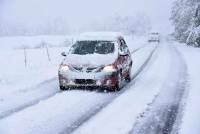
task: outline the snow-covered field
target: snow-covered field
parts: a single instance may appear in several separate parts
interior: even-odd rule
[[[126,37],[127,43],[132,53],[133,62],[132,81],[124,87],[122,91],[118,92],[112,92],[108,93],[93,91],[87,91],[75,90],[63,92],[59,91],[57,76],[58,67],[63,58],[60,53],[68,50],[70,46],[57,45],[49,48],[50,60],[49,62],[45,48],[35,48],[44,38],[38,37],[4,37],[0,39],[0,44],[14,44],[10,46],[4,47],[0,50],[0,87],[1,91],[0,98],[0,134],[53,134],[57,133],[94,134],[133,134],[164,134],[175,133],[186,134],[190,133],[195,134],[199,134],[200,132],[198,125],[200,124],[200,119],[198,115],[200,111],[197,104],[199,100],[199,91],[200,87],[198,83],[200,74],[199,70],[200,66],[196,62],[200,56],[200,50],[198,49],[181,45],[175,42],[163,39],[160,44],[154,43],[148,43],[145,37]],[[59,44],[71,39],[57,36],[55,37],[46,37],[45,43],[53,44]],[[15,48],[21,48],[21,42],[30,43],[31,48],[26,49],[27,57],[27,65],[25,68],[24,59],[24,50]]]
[[[70,44],[67,44],[66,40],[70,41],[69,38],[71,37],[61,36],[44,36],[28,37],[0,37],[0,44],[2,44],[0,47],[0,61],[1,65],[0,68],[0,78],[1,98],[2,99],[7,96],[13,95],[17,92],[21,91],[21,92],[25,90],[30,89],[39,84],[50,80],[55,79],[59,65],[62,60],[61,52],[68,51]],[[48,52],[49,50],[50,62],[47,54],[46,47],[38,48],[41,42],[47,43],[46,45],[52,44],[54,47],[49,47]],[[25,63],[25,59],[24,50],[22,49],[24,44],[30,46],[25,50],[26,56],[26,66]]]

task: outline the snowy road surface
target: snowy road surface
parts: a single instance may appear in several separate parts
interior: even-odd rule
[[[180,53],[181,49],[188,49],[183,46],[178,47],[175,42],[164,41],[159,44],[155,44],[151,43],[139,49],[132,54],[133,62],[132,81],[125,86],[121,92],[111,92],[107,93],[95,91],[87,91],[75,90],[63,92],[59,92],[57,78],[52,78],[41,83],[34,87],[22,90],[11,95],[0,96],[0,134],[49,134],[62,133],[67,134],[69,133],[78,134],[156,134],[183,133],[191,128],[187,127],[187,124],[181,120],[189,117],[188,112],[194,108],[187,105],[186,116],[184,114],[185,105],[187,98],[188,67],[187,54]]]

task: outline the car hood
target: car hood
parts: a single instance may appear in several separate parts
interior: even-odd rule
[[[79,66],[96,67],[108,65],[114,63],[117,58],[117,55],[115,54],[108,54],[104,55],[100,54],[96,54],[80,55],[72,54],[68,54],[66,58],[64,59],[63,64],[65,64],[73,66]]]

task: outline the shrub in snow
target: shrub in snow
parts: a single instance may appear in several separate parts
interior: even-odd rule
[[[198,47],[200,47],[200,26],[198,26],[198,27],[193,29],[187,39],[187,44],[190,45]]]
[[[189,45],[196,46],[196,47],[200,47],[200,26],[198,27],[193,29],[189,35],[187,39],[187,42],[185,42]]]
[[[189,45],[200,46],[199,41],[200,39],[199,39],[200,13],[200,5],[199,0],[176,0],[174,3],[172,10],[171,20],[172,20],[174,27],[175,25],[175,30],[174,35],[178,41],[179,40],[181,42],[185,42]]]

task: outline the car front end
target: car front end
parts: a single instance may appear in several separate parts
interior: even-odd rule
[[[66,57],[65,58],[64,60],[61,64],[58,71],[59,79],[60,89],[67,89],[79,87],[99,87],[112,88],[116,85],[118,78],[117,80],[118,69],[116,65],[114,64],[118,57],[118,45],[116,41],[108,40],[110,41],[104,40],[80,40],[75,43],[71,48],[68,55],[64,54],[62,55]]]
[[[94,87],[99,88],[97,87],[110,88],[114,88],[117,82],[118,78],[118,72],[117,68],[113,65],[109,65],[97,67],[83,66],[77,66],[69,65],[63,64],[65,65],[61,65],[59,69],[59,80],[60,88],[62,89],[66,89],[84,87]]]

